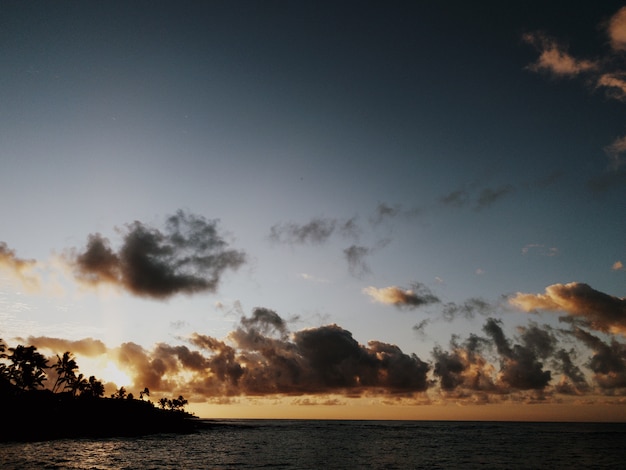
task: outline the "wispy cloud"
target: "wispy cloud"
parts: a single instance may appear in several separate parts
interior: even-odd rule
[[[536,62],[528,66],[528,69],[537,72],[544,72],[556,78],[571,78],[582,77],[586,83],[594,90],[603,89],[609,98],[621,101],[626,101],[626,72],[623,61],[623,53],[626,49],[626,7],[621,7],[603,27],[609,39],[610,48],[607,54],[600,58],[588,59],[576,58],[568,52],[566,47],[560,44],[556,40],[541,32],[526,33],[521,39],[532,45],[538,50],[540,55]],[[616,170],[625,163],[624,155],[626,151],[626,136],[619,136],[604,149],[610,160],[610,170]]]
[[[558,44],[556,40],[549,37],[542,33],[537,32],[524,34],[521,39],[534,46],[540,53],[540,55],[536,62],[528,66],[528,69],[537,72],[546,72],[559,77],[573,77],[583,73],[592,71],[598,69],[599,65],[596,61],[583,59],[577,59],[569,54],[565,46]]]
[[[0,242],[0,270],[8,274],[12,280],[16,281],[24,288],[29,291],[37,291],[40,287],[40,282],[39,275],[34,271],[38,263],[34,260],[30,260],[22,259],[17,257],[14,250],[9,249],[5,242]]]
[[[338,233],[344,237],[353,238],[357,237],[360,230],[354,218],[342,220],[330,218],[315,217],[305,224],[289,223],[274,224],[270,229],[269,239],[276,243],[299,244],[322,244],[328,241],[333,234]]]
[[[495,187],[484,187],[480,189],[472,187],[465,187],[454,190],[440,197],[439,202],[445,206],[454,207],[461,207],[472,206],[474,210],[479,211],[487,208],[511,194],[515,191],[515,187],[510,184],[506,184]]]
[[[180,211],[167,219],[164,232],[137,221],[124,227],[122,246],[117,250],[111,248],[109,240],[99,234],[90,235],[85,249],[81,251],[74,250],[66,255],[67,262],[73,269],[77,280],[89,285],[110,284],[120,287],[137,296],[165,299],[177,294],[189,294],[215,291],[225,270],[236,269],[244,263],[246,258],[243,252],[226,248],[229,244],[218,234],[217,221],[209,221],[199,216]]]
[[[555,247],[549,247],[543,244],[527,244],[522,248],[521,253],[524,255],[539,254],[537,255],[548,257],[553,257],[558,255],[559,250]]]

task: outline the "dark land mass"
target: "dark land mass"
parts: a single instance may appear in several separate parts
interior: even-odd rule
[[[48,390],[34,390],[15,396],[3,396],[3,421],[0,427],[0,441],[36,441],[66,438],[86,438],[127,437],[161,433],[191,433],[203,426],[202,421],[190,414],[181,410],[169,410],[156,408],[151,402],[133,399],[95,398],[81,398],[62,393],[53,393]]]

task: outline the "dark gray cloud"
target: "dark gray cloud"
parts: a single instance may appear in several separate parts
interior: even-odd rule
[[[479,298],[471,298],[460,304],[449,302],[443,305],[442,317],[447,321],[451,321],[460,316],[470,319],[475,317],[476,314],[485,315],[493,313],[494,307],[488,302]]]
[[[244,317],[241,318],[241,325],[248,329],[257,329],[262,333],[266,335],[272,331],[278,332],[281,336],[285,336],[288,330],[286,322],[274,311],[266,308],[258,307],[253,309],[252,314],[250,318]]]
[[[581,369],[574,363],[573,358],[576,354],[574,350],[567,351],[564,349],[559,349],[555,355],[554,368],[563,374],[561,380],[556,386],[556,392],[571,395],[581,395],[586,392],[589,391],[590,387]]]
[[[391,219],[397,216],[401,213],[401,206],[397,205],[391,206],[384,202],[379,204],[376,208],[374,214],[370,218],[370,223],[374,225],[378,225],[388,219]]]
[[[335,324],[291,332],[285,320],[273,310],[258,307],[248,316],[242,316],[236,328],[223,340],[196,333],[188,337],[188,345],[171,345],[161,342],[149,351],[133,342],[109,350],[99,341],[90,339],[71,341],[45,337],[29,338],[30,344],[57,352],[71,351],[94,357],[105,354],[133,378],[134,389],[148,388],[155,393],[181,393],[194,400],[223,399],[242,396],[309,395],[321,396],[335,394],[351,397],[370,395],[413,396],[425,391],[463,402],[481,403],[544,399],[560,399],[554,394],[580,396],[620,396],[626,394],[626,345],[613,339],[606,341],[582,329],[574,322],[569,330],[556,330],[546,325],[531,324],[519,328],[514,338],[507,337],[501,321],[489,317],[483,326],[484,336],[471,334],[464,340],[453,334],[448,350],[436,345],[431,353],[432,362],[423,361],[414,354],[406,354],[397,346],[376,339],[361,345],[349,331]],[[576,342],[576,347],[568,350],[558,340]],[[414,328],[421,331],[429,320],[425,320]]]
[[[273,225],[270,229],[270,239],[275,242],[293,244],[322,244],[326,242],[340,226],[341,227],[349,232],[354,226],[354,222],[348,221],[342,223],[335,219],[325,218],[315,218],[304,224],[289,223]]]
[[[121,287],[138,296],[165,299],[177,294],[191,294],[201,292],[215,292],[223,274],[228,269],[236,269],[244,263],[246,258],[242,251],[228,249],[228,243],[218,234],[217,221],[179,211],[167,219],[164,231],[157,230],[137,221],[126,226],[121,247],[117,251],[111,248],[109,240],[96,233],[89,236],[86,248],[80,252],[75,251],[67,256],[69,262],[79,280],[91,284],[110,283]]]
[[[343,251],[344,256],[348,263],[349,272],[355,277],[360,278],[371,272],[371,270],[366,260],[366,259],[372,252],[372,248],[362,246],[352,245]]]
[[[522,344],[510,345],[502,330],[500,322],[489,318],[483,329],[493,340],[500,357],[500,377],[502,382],[513,388],[521,390],[536,389],[544,389],[551,380],[551,372],[543,369],[544,365],[540,360],[547,357],[549,343],[553,350],[554,337],[537,328],[526,329],[522,335]]]
[[[605,390],[621,391],[622,394],[626,394],[626,345],[613,340],[608,343],[578,327],[574,327],[572,334],[593,351],[593,355],[589,360],[587,365],[594,374],[594,379],[599,386]]]

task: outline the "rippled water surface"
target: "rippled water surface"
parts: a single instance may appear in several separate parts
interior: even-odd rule
[[[419,468],[479,468],[483,469],[522,468],[624,468],[626,424],[550,423],[387,422],[372,421],[227,420],[210,422],[211,427],[191,435],[157,435],[138,438],[100,439],[74,439],[29,443],[0,443],[0,469],[139,469],[274,468],[313,469],[326,468],[379,468],[396,469]]]

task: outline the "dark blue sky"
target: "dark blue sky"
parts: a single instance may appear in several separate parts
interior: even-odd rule
[[[428,359],[434,345],[447,345],[452,335],[480,334],[487,314],[501,320],[509,335],[532,320],[557,329],[559,314],[586,319],[588,327],[621,339],[626,256],[625,187],[626,85],[620,2],[372,2],[268,2],[3,2],[0,8],[0,237],[6,277],[1,278],[0,337],[61,336],[73,341],[87,335],[114,345],[130,340],[148,348],[156,341],[178,341],[195,331],[226,338],[239,317],[262,305],[293,321],[292,331],[334,322],[349,330],[361,344],[376,338]],[[218,221],[227,244],[247,254],[240,269],[220,271],[217,289],[158,302],[131,288],[128,279],[116,279],[114,294],[104,287],[84,293],[73,278],[72,262],[86,247],[89,234],[100,233],[114,249],[124,243],[135,220],[158,231],[166,217],[179,211]],[[37,260],[29,275],[40,279],[40,293],[24,293],[18,260]],[[589,320],[579,307],[586,295],[600,302],[589,308],[604,321]],[[617,311],[608,316],[599,306],[605,298],[616,300]],[[474,305],[468,315],[460,315],[462,305]],[[476,298],[490,306],[478,313]],[[528,317],[535,308],[545,313]]]

